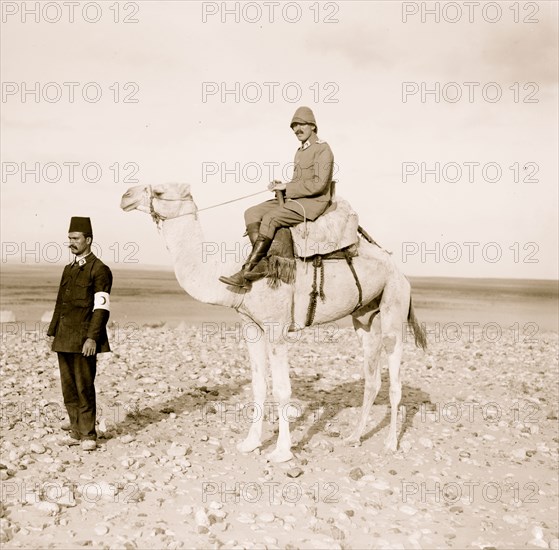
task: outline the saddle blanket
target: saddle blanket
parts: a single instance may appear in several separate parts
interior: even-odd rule
[[[349,203],[338,195],[332,207],[314,221],[304,222],[290,228],[292,235],[295,255],[300,258],[306,258],[318,255],[325,255],[350,246],[358,242],[358,230],[359,222],[357,213],[352,209]]]

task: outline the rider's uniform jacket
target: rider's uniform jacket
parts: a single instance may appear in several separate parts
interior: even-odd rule
[[[331,187],[334,159],[332,151],[327,143],[319,139],[314,131],[309,138],[295,153],[293,178],[286,186],[286,199],[294,199],[294,201],[286,200],[285,207],[298,213],[303,214],[301,206],[304,207],[304,214],[307,219],[314,220],[328,208],[331,198]]]

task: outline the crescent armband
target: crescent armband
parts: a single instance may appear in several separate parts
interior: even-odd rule
[[[105,292],[96,292],[94,295],[94,303],[93,312],[97,309],[102,309],[110,311],[110,297],[109,293]]]

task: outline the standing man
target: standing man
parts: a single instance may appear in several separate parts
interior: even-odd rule
[[[53,315],[47,334],[54,337],[51,349],[58,353],[62,392],[70,423],[70,434],[60,444],[73,445],[81,444],[83,450],[90,451],[96,449],[96,399],[94,383],[96,372],[96,354],[110,351],[106,329],[106,325],[110,314],[110,294],[112,283],[112,274],[109,268],[91,252],[92,230],[90,218],[84,217],[72,217],[68,234],[70,251],[76,256],[74,262],[64,268]]]
[[[245,213],[247,233],[253,245],[252,252],[241,270],[230,277],[219,277],[220,281],[229,285],[250,288],[250,273],[267,254],[277,229],[296,225],[306,220],[314,221],[317,217],[324,213],[330,204],[332,191],[331,186],[334,160],[332,151],[327,143],[318,138],[316,121],[312,110],[307,107],[299,107],[294,114],[290,126],[301,144],[295,155],[293,179],[286,184],[276,180],[267,187],[271,191],[285,191],[286,202],[282,206],[274,199],[249,208]]]

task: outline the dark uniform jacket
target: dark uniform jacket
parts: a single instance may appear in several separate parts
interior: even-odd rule
[[[286,186],[286,199],[294,199],[298,202],[286,200],[285,207],[303,215],[302,209],[297,203],[301,204],[304,208],[306,218],[313,221],[328,208],[331,198],[331,186],[334,160],[332,151],[327,143],[321,140],[313,133],[305,143],[296,151],[293,178]]]
[[[65,267],[63,272],[53,316],[47,334],[55,337],[52,346],[53,351],[60,352],[81,353],[83,345],[88,337],[96,341],[96,353],[110,351],[106,329],[106,325],[109,317],[108,302],[108,296],[99,294],[94,304],[95,293],[104,293],[109,294],[112,286],[112,274],[110,269],[91,252],[85,259],[85,264],[81,266],[70,264]]]

